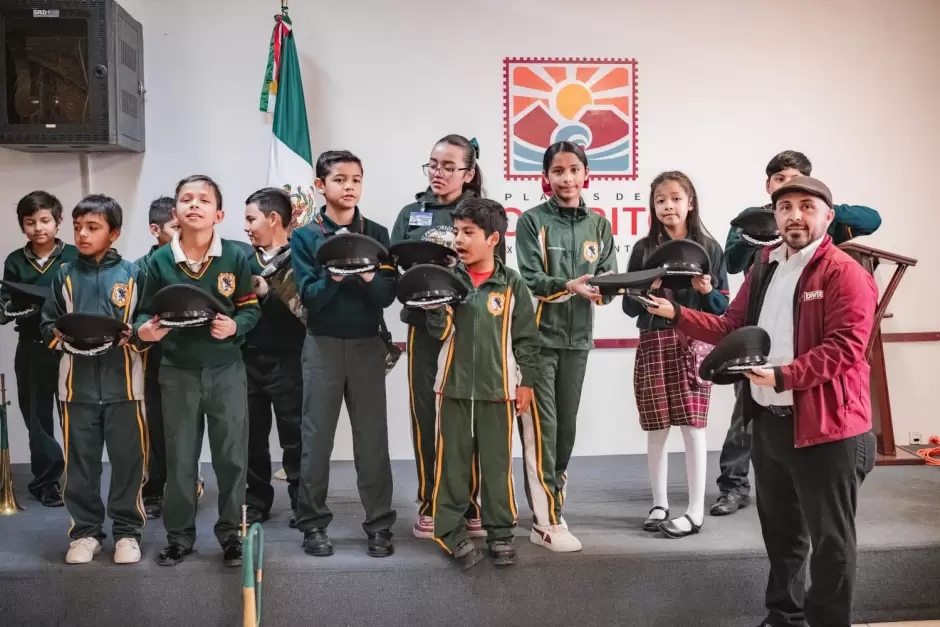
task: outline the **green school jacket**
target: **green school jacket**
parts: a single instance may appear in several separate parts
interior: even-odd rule
[[[52,296],[46,301],[42,314],[41,332],[50,348],[61,349],[60,343],[53,333],[56,319],[67,313],[89,313],[109,316],[129,324],[134,320],[139,297],[138,270],[134,263],[123,259],[113,248],[98,262],[92,257],[79,254],[76,260],[61,265],[52,282]],[[61,353],[58,399],[68,402],[102,404],[143,399],[144,392],[142,351],[146,348],[138,339],[128,345],[114,348],[100,355],[88,356]]]
[[[397,273],[392,266],[383,266],[376,272],[373,280],[368,283],[358,276],[351,276],[336,282],[316,260],[317,251],[340,227],[325,215],[325,206],[306,227],[294,231],[291,238],[291,254],[297,289],[307,313],[307,331],[314,335],[348,339],[379,336],[383,321],[383,310],[396,299]],[[387,228],[361,216],[357,207],[351,224],[345,228],[350,232],[363,234],[374,239],[387,248],[390,243]]]
[[[176,264],[171,245],[161,246],[144,263],[145,277],[139,310],[134,326],[136,330],[158,312],[151,309],[152,299],[159,290],[168,285],[183,283],[193,285],[210,293],[224,305],[224,313],[236,322],[236,334],[223,340],[217,340],[211,336],[209,326],[175,328],[160,342],[163,354],[161,363],[182,368],[199,368],[225,365],[242,359],[240,347],[246,334],[256,325],[260,314],[258,300],[253,291],[248,261],[244,253],[232,242],[221,239],[221,256],[209,258],[198,273],[191,272],[185,262]]]
[[[40,268],[36,263],[37,257],[28,243],[8,255],[4,264],[3,279],[7,281],[44,286],[50,286],[61,264],[73,261],[77,258],[78,252],[76,248],[57,239],[56,246],[45,265]],[[31,315],[15,319],[15,331],[19,333],[22,340],[43,341],[40,327],[41,315]],[[8,289],[0,286],[0,324],[7,324],[10,320],[1,311],[11,305],[11,296]]]
[[[875,232],[881,226],[881,217],[877,211],[868,207],[851,205],[833,205],[835,216],[827,231],[837,246],[858,236],[869,235]],[[728,274],[746,273],[752,264],[760,250],[746,243],[735,228],[731,228],[728,234],[725,247],[725,256]],[[768,210],[772,206],[768,204],[763,207]]]
[[[497,258],[493,275],[478,287],[471,290],[466,300],[455,307],[446,307],[428,311],[426,328],[430,335],[444,341],[434,390],[446,397],[486,401],[502,401],[515,398],[517,385],[533,387],[539,374],[539,341],[531,295],[517,272],[507,267]],[[462,263],[454,271],[471,287],[472,282]]]
[[[536,318],[542,346],[551,348],[589,350],[593,348],[594,305],[586,299],[566,292],[566,282],[588,274],[597,275],[608,271],[617,272],[617,262],[610,224],[606,218],[588,209],[583,200],[577,209],[559,207],[551,198],[546,202],[526,211],[518,221],[516,231],[516,256],[520,274],[537,301]],[[609,303],[614,297],[604,297],[603,304]]]

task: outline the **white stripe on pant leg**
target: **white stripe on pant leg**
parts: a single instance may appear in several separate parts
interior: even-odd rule
[[[525,478],[528,484],[530,496],[532,503],[534,522],[540,526],[549,526],[551,519],[548,498],[539,473],[537,454],[537,435],[534,425],[534,420],[531,408],[521,416],[524,468]]]

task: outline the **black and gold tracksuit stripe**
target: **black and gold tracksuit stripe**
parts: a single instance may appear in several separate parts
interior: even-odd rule
[[[73,355],[63,351],[60,364],[59,397],[63,401],[64,469],[63,499],[72,519],[69,535],[72,539],[87,537],[103,539],[105,514],[113,520],[112,534],[115,540],[128,537],[139,540],[146,521],[141,495],[147,472],[148,431],[142,402],[144,391],[142,345],[134,341],[97,356]],[[55,321],[65,313],[89,313],[110,316],[128,324],[133,320],[138,300],[137,267],[111,250],[99,261],[82,255],[60,268],[52,282],[52,297],[47,300],[42,315],[41,332],[51,348],[58,350],[64,348],[54,334]],[[106,444],[111,468],[111,482],[106,511],[100,495],[103,448]]]
[[[428,312],[427,331],[444,342],[435,387],[439,395],[435,485],[432,500],[435,539],[450,553],[468,537],[463,515],[471,497],[469,483],[476,480],[481,487],[482,520],[489,542],[510,537],[517,518],[512,476],[512,444],[517,386],[534,387],[539,374],[539,342],[531,296],[517,273],[496,260],[496,266],[492,276],[470,292],[466,300],[454,308],[448,307]],[[456,272],[470,285],[470,277],[459,265]]]

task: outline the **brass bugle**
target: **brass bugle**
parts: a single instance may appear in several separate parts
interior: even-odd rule
[[[0,374],[0,423],[0,515],[13,515],[24,509],[17,503],[14,492],[9,447],[7,415],[7,407],[9,403],[6,398],[5,374]]]

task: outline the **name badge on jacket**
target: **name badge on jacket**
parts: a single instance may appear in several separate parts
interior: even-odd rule
[[[411,212],[409,219],[409,226],[430,227],[432,224],[432,213],[428,212]]]

